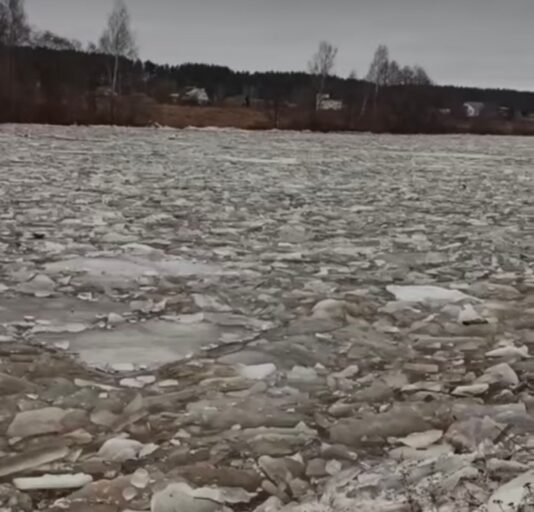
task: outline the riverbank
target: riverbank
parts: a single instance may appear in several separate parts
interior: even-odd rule
[[[317,112],[299,108],[256,108],[209,106],[187,106],[156,103],[144,97],[134,96],[117,98],[113,103],[107,100],[90,103],[84,101],[50,106],[42,104],[29,105],[9,121],[17,123],[64,125],[88,125],[151,126],[158,125],[180,129],[190,127],[214,127],[253,130],[270,130],[275,128],[282,130],[330,132],[358,132],[408,134],[468,134],[534,136],[534,122],[526,120],[480,119],[459,119],[441,116],[427,116],[407,122],[399,116],[393,117],[369,112],[365,115],[350,110]]]
[[[248,108],[196,107],[169,105],[156,105],[151,110],[152,121],[162,125],[176,128],[195,127],[223,127],[256,130],[278,129],[285,130],[306,130],[328,132],[350,131],[359,132],[391,133],[466,134],[523,135],[534,135],[534,122],[497,119],[473,119],[435,118],[427,122],[412,126],[390,119],[374,119],[372,115],[360,116],[345,110],[337,112],[311,112],[300,109],[260,110]]]

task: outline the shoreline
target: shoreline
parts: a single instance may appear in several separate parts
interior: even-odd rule
[[[347,111],[327,112],[312,112],[301,109],[286,109],[279,112],[276,122],[270,110],[239,107],[187,106],[160,104],[146,106],[129,102],[121,98],[111,116],[108,105],[99,105],[97,109],[90,111],[85,108],[46,109],[43,115],[43,106],[36,106],[23,116],[7,120],[0,124],[47,124],[57,126],[79,125],[86,126],[108,126],[141,127],[162,126],[176,129],[195,128],[218,128],[241,129],[251,131],[268,131],[272,130],[323,133],[362,133],[412,135],[463,135],[534,136],[534,122],[491,119],[479,119],[471,120],[447,118],[437,118],[417,124],[389,123],[371,116],[351,118]]]

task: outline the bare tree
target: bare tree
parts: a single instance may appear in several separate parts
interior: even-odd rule
[[[335,63],[338,52],[338,48],[333,46],[332,44],[326,41],[320,42],[318,50],[308,64],[308,69],[311,74],[320,78],[319,87],[319,94],[323,94],[327,78],[332,72],[335,66]]]
[[[400,71],[399,77],[400,85],[408,85],[413,84],[415,78],[414,77],[414,73],[413,69],[409,66],[404,66]]]
[[[389,48],[385,45],[379,45],[375,53],[366,78],[369,82],[375,83],[377,92],[380,87],[387,85],[390,62],[389,57]]]
[[[9,29],[10,21],[10,17],[7,5],[0,1],[0,44],[7,44],[7,37]]]
[[[48,30],[34,32],[31,37],[31,45],[34,47],[48,48],[54,50],[67,50],[82,51],[82,45],[80,41],[73,39],[72,40],[56,34]]]
[[[415,66],[413,69],[413,84],[416,85],[425,86],[432,85],[433,81],[431,80],[426,71],[422,66]]]
[[[133,59],[137,57],[137,50],[134,36],[131,27],[130,14],[123,0],[115,0],[115,4],[113,9],[109,16],[106,27],[99,41],[99,48],[102,52],[114,56],[114,61],[111,81],[112,93],[116,94],[119,74],[120,57]]]
[[[414,67],[406,66],[399,70],[399,73],[396,81],[391,85],[416,85],[423,86],[432,85],[432,81],[423,67],[415,65]]]
[[[385,85],[400,85],[401,79],[401,68],[397,62],[398,61],[392,60],[394,61],[390,61],[387,67],[387,75]]]
[[[30,31],[24,6],[24,0],[0,0],[0,45],[4,45],[8,47],[6,66],[0,73],[0,77],[3,83],[0,83],[0,88],[5,90],[6,96],[8,99],[8,110],[11,115],[15,113],[19,107],[19,100],[17,83],[18,79],[15,63],[15,57],[12,50],[13,47],[25,45],[29,40]]]
[[[0,43],[9,46],[21,46],[29,41],[30,31],[24,6],[24,0],[0,0]]]
[[[375,97],[381,87],[396,85],[431,85],[432,81],[422,66],[416,66],[412,67],[408,66],[401,67],[395,60],[390,60],[388,47],[384,45],[380,45],[376,51],[367,76],[367,80],[375,85]]]
[[[381,87],[387,85],[390,64],[389,57],[389,50],[387,46],[380,44],[376,50],[367,75],[366,80],[374,84],[374,104],[375,112],[377,105],[379,92]],[[365,113],[368,101],[368,97],[366,95],[362,108],[362,115]]]

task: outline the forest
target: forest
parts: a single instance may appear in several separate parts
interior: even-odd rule
[[[266,120],[260,127],[278,127],[316,129],[346,129],[403,132],[432,132],[472,130],[484,132],[500,124],[521,120],[519,131],[527,126],[525,120],[534,110],[534,93],[509,90],[467,88],[435,85],[422,66],[402,66],[390,57],[388,48],[382,45],[377,49],[365,79],[357,79],[354,75],[344,78],[334,75],[337,48],[325,41],[320,43],[304,72],[250,72],[236,71],[224,66],[193,63],[163,65],[139,59],[126,5],[118,0],[99,41],[84,48],[78,41],[71,41],[51,32],[32,29],[27,23],[23,0],[0,0],[0,122],[20,122],[145,125],[158,122],[157,110],[163,105],[179,107],[173,99],[189,88],[204,89],[210,99],[208,105],[200,108],[247,108],[262,111]],[[463,105],[467,102],[484,103],[488,115],[466,124]],[[342,106],[339,112],[320,112],[316,105],[318,96],[338,100]]]

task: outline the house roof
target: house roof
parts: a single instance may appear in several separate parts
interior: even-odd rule
[[[480,102],[473,102],[469,101],[471,102],[466,102],[465,101],[464,106],[469,107],[471,107],[475,109],[480,109],[484,108],[485,104],[486,103]]]

